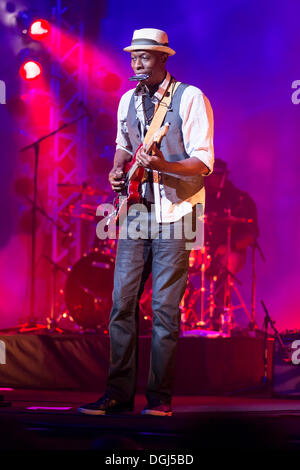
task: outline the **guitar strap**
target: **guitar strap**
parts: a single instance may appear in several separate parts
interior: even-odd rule
[[[145,145],[149,142],[156,131],[161,127],[166,114],[170,105],[172,98],[181,82],[177,82],[176,81],[174,85],[174,80],[171,80],[169,85],[162,99],[159,103],[157,109],[156,109],[152,120],[149,128],[144,138],[143,144]],[[170,87],[172,89],[170,92]]]
[[[174,79],[171,79],[168,87],[164,94],[163,98],[159,103],[157,109],[156,109],[152,120],[149,128],[145,136],[143,143],[144,146],[149,142],[156,131],[161,127],[166,114],[169,108],[172,98],[181,82],[174,82]],[[158,174],[158,170],[153,170],[153,182],[159,182]]]

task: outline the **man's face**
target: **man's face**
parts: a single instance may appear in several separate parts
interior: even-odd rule
[[[167,54],[155,51],[140,50],[131,52],[131,65],[135,74],[149,74],[149,78],[143,82],[147,85],[154,85],[161,82],[163,80],[165,73],[165,65],[167,58]]]

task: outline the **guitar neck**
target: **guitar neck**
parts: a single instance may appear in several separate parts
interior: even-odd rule
[[[130,181],[131,179],[138,167],[138,164],[135,162],[130,169],[127,174],[127,180]]]
[[[145,147],[145,151],[146,153],[150,153],[154,144],[155,144],[159,145],[166,134],[170,125],[169,123],[166,123],[163,127],[158,130],[151,138]],[[134,163],[130,169],[127,174],[127,181],[129,182],[133,176],[136,171],[139,167],[135,161]]]

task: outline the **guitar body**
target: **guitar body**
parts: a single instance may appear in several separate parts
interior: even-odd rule
[[[136,157],[138,150],[142,147],[142,143],[138,148],[131,162],[125,166],[126,180],[126,189],[127,197],[120,202],[119,196],[116,197],[114,203],[115,211],[115,219],[114,221],[118,226],[120,218],[127,213],[128,210],[131,205],[141,203],[141,194],[140,187],[144,177],[145,171],[144,167],[137,166],[136,161]],[[129,173],[133,168],[133,172],[130,179],[128,179]],[[133,167],[136,166],[136,168]]]
[[[126,179],[129,174],[131,169],[136,166],[127,184],[127,194],[128,204],[131,203],[131,204],[140,202],[141,198],[140,190],[140,186],[144,178],[145,174],[145,169],[142,167],[136,165],[136,157],[139,150],[142,146],[142,143],[137,149],[133,158],[131,162],[125,166]]]

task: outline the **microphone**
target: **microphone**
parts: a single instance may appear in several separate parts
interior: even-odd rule
[[[135,75],[129,78],[129,81],[143,81],[149,78],[150,75],[148,74],[139,74]]]
[[[78,103],[78,107],[81,107],[85,112],[90,122],[94,119],[93,118],[84,102],[83,101],[79,101]]]

